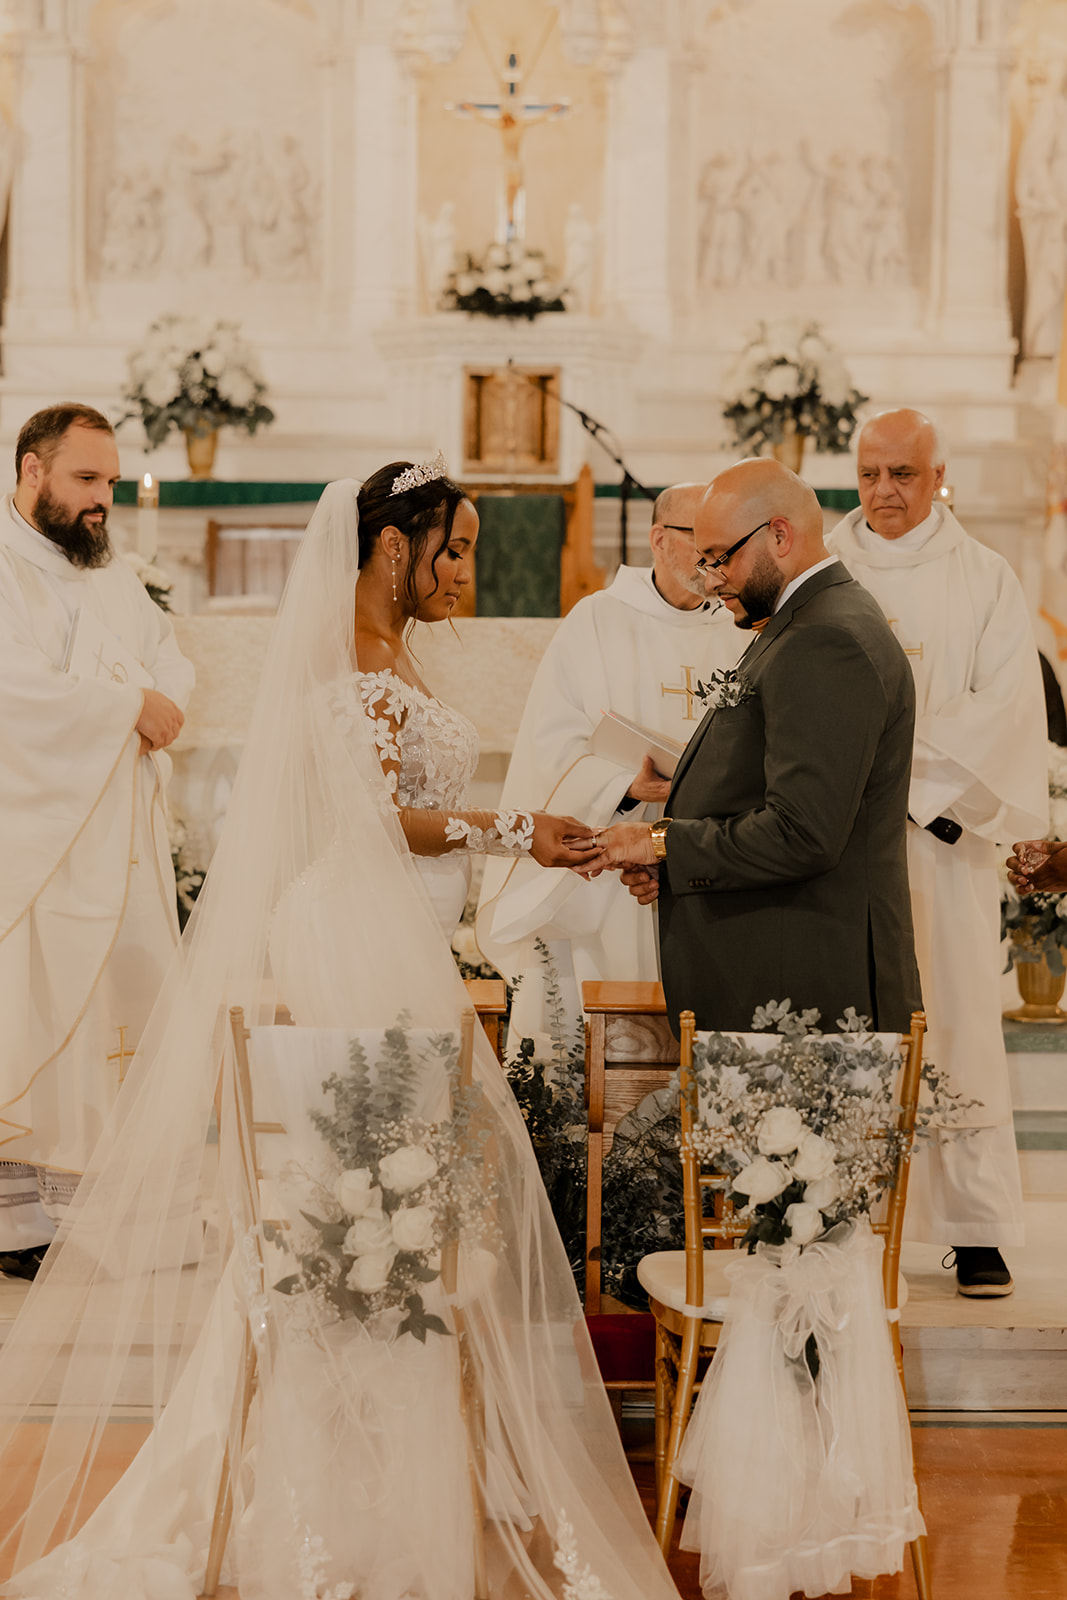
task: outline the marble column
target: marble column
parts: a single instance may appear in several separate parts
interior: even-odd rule
[[[11,204],[10,231],[10,279],[5,318],[8,333],[46,332],[51,336],[75,331],[84,311],[85,237],[85,142],[82,67],[65,4],[53,0],[24,14],[23,28],[12,36],[10,49],[15,62],[17,157]]]
[[[643,45],[621,65],[609,88],[605,189],[604,295],[607,308],[621,312],[643,331],[669,340],[673,321],[672,235],[678,214],[677,193],[679,175],[687,169],[676,135],[678,108],[687,102],[681,76],[686,70],[670,46]]]
[[[1010,315],[1007,287],[1009,125],[1008,84],[1011,56],[1000,6],[987,0],[960,0],[943,13],[941,45],[934,63],[939,78],[931,294],[932,321],[937,332],[947,339],[983,340],[1004,346],[1005,357],[1010,355]]]
[[[353,175],[352,312],[354,323],[368,327],[413,314],[416,301],[416,228],[417,204],[416,137],[416,90],[413,78],[390,40],[384,37],[362,38],[355,47],[353,67]]]

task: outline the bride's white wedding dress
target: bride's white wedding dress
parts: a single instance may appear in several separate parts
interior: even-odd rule
[[[8,1594],[42,1600],[189,1600],[200,1591],[224,1445],[236,1462],[234,1522],[222,1576],[251,1600],[471,1600],[479,1503],[484,1506],[489,1595],[668,1600],[675,1594],[632,1483],[520,1113],[479,1029],[468,1105],[446,1071],[466,996],[439,924],[475,847],[528,848],[530,819],[462,809],[475,747],[438,701],[351,672],[356,485],[328,488],[304,541],[281,609],[223,839],[187,938],[64,1229],[0,1355],[0,1504],[18,1505],[25,1480],[26,1420],[51,1420],[28,1514],[0,1521]],[[385,1228],[384,1283],[397,1259],[398,1213],[412,1230],[423,1212],[439,1231],[399,1254],[421,1265],[421,1333],[403,1332],[397,1302],[344,1294],[369,1280]],[[336,1186],[339,1172],[370,1161],[360,1140],[372,1123],[389,1149],[436,1143],[435,1177],[412,1189],[381,1165],[376,1213]],[[396,803],[417,809],[418,799],[446,800],[448,844],[433,900],[399,830]],[[123,1407],[134,1404],[155,1423],[137,1459],[90,1517],[86,1492]],[[239,1005],[248,1023],[257,1120],[286,1131],[254,1134],[237,1094],[227,1011]],[[237,1398],[246,1326],[259,1357],[258,1391],[243,1439]],[[458,1290],[449,1296],[432,1239],[458,1236]],[[246,1178],[253,1137],[259,1149],[261,1222]],[[199,1265],[175,1270],[174,1237],[198,1246]],[[342,1269],[316,1277],[319,1234]],[[208,1206],[196,1177],[216,1167]]]

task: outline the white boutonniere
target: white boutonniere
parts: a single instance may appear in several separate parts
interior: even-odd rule
[[[755,694],[755,687],[742,671],[735,669],[717,669],[711,674],[707,682],[697,680],[696,693],[709,708],[722,709],[740,706]]]

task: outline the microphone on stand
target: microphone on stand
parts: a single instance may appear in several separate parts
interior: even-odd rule
[[[634,477],[623,458],[611,430],[577,405],[550,390],[543,388],[529,373],[519,373],[542,394],[551,394],[558,404],[575,414],[589,434],[601,447],[623,474],[620,490],[620,563],[626,565],[628,555],[628,507],[631,489],[635,489],[650,502],[655,502],[657,495]],[[514,360],[510,356],[506,362],[509,369],[514,367]]]

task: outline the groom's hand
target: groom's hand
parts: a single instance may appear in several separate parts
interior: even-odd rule
[[[621,881],[628,889],[631,895],[642,905],[652,904],[658,897],[659,889],[659,866],[636,866],[623,868],[621,875]]]
[[[599,868],[612,867],[654,865],[656,861],[649,825],[645,823],[618,823],[599,833],[600,854],[592,864]]]

